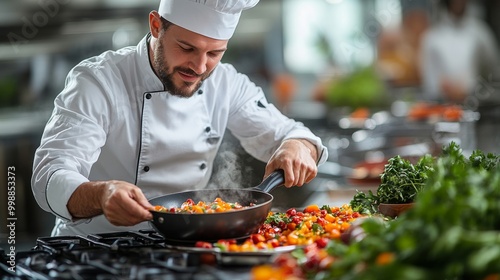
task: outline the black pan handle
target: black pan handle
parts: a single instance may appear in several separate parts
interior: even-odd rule
[[[284,171],[280,169],[273,172],[261,182],[258,186],[254,187],[254,188],[262,191],[268,193],[274,189],[275,188],[285,183],[284,175]]]

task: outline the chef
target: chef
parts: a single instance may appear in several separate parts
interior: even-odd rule
[[[425,34],[422,44],[422,54],[421,73],[423,80],[424,97],[429,100],[453,103],[475,105],[475,100],[469,98],[476,94],[475,90],[482,89],[482,83],[487,82],[498,66],[497,44],[492,31],[485,23],[467,13],[469,6],[469,0],[442,0],[441,4],[444,8],[441,14],[441,18]]]
[[[149,199],[166,194],[185,190],[206,188],[211,174],[213,162],[226,129],[230,130],[249,154],[266,163],[265,176],[278,169],[284,169],[286,187],[300,186],[312,180],[317,175],[317,166],[327,160],[327,151],[318,137],[300,123],[286,117],[267,101],[262,90],[232,66],[220,62],[237,25],[241,12],[256,5],[259,0],[161,0],[158,11],[152,11],[149,15],[150,32],[135,46],[107,52],[85,60],[74,67],[67,76],[65,87],[54,101],[55,108],[46,126],[34,159],[32,189],[39,206],[57,217],[52,236],[98,233],[149,228],[148,222],[151,218]]]

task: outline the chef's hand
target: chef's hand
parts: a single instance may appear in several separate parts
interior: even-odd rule
[[[316,164],[318,153],[315,145],[304,139],[288,139],[283,142],[273,155],[266,166],[264,178],[266,177],[276,170],[280,169],[284,170],[285,187],[300,186],[311,181],[317,174],[317,168]]]
[[[140,189],[135,185],[122,181],[111,180],[113,181],[96,181],[84,183],[77,188],[68,201],[67,207],[73,218],[77,219],[90,218],[102,214],[114,225],[119,226],[131,226],[152,219],[152,214],[148,211],[153,207],[148,201]]]
[[[140,189],[136,185],[121,181],[109,181],[105,192],[102,198],[101,203],[104,215],[113,225],[120,226],[131,226],[147,220],[152,220],[152,215],[149,211],[153,206],[148,201]]]
[[[467,96],[467,93],[465,85],[457,81],[453,81],[449,79],[443,78],[442,77],[440,84],[440,88],[443,95],[446,100],[451,102],[454,103],[459,104],[464,102]]]

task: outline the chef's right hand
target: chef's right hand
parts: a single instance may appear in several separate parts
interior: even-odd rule
[[[101,205],[103,213],[110,223],[117,226],[132,226],[144,221],[152,220],[152,214],[147,210],[153,208],[144,195],[139,187],[124,181],[106,181],[105,188],[101,200]]]
[[[107,219],[114,225],[119,226],[131,226],[144,221],[152,220],[152,215],[148,210],[153,208],[144,195],[139,187],[124,181],[110,180],[112,181],[92,181],[83,183],[77,187],[67,202],[67,208],[73,220],[93,218],[98,215],[104,214]]]
[[[465,100],[468,95],[467,93],[466,86],[461,83],[458,81],[454,81],[446,78],[442,78],[440,82],[440,89],[446,101],[451,102],[457,104],[462,104]]]

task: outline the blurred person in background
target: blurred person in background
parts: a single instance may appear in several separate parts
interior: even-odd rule
[[[487,76],[493,73],[498,63],[497,45],[492,32],[485,23],[467,13],[469,5],[468,0],[441,0],[443,9],[439,19],[426,33],[423,39],[421,72],[424,98],[428,100],[459,104],[463,104],[470,95],[474,93],[475,89],[479,82],[487,81]]]
[[[377,46],[378,55],[377,56],[377,67],[384,79],[388,81],[393,87],[415,87],[420,86],[421,82],[420,71],[420,48],[422,38],[429,26],[429,20],[426,9],[421,8],[412,8],[403,12],[401,25],[396,28],[390,28],[382,31],[378,39]]]
[[[83,61],[71,70],[67,77],[65,88],[56,98],[53,113],[45,128],[40,145],[35,154],[32,182],[33,193],[41,208],[57,216],[52,236],[74,235],[150,228],[147,221],[152,219],[149,199],[173,192],[206,188],[213,169],[212,165],[226,129],[230,130],[249,154],[266,163],[265,176],[278,169],[284,170],[285,187],[300,186],[312,180],[317,175],[317,165],[326,161],[328,154],[320,139],[302,124],[286,117],[274,106],[267,101],[263,91],[231,65],[220,62],[238,22],[241,11],[253,7],[259,0],[228,0],[210,1],[188,0],[161,0],[159,9],[149,14],[150,32],[135,46],[107,52]]]

